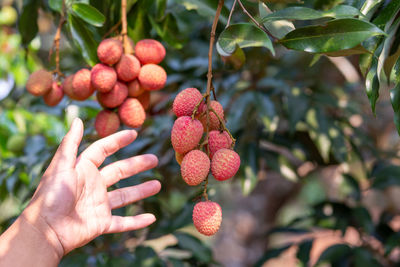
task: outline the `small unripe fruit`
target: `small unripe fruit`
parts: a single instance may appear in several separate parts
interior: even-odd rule
[[[199,150],[192,150],[185,155],[181,164],[181,174],[184,181],[189,185],[194,186],[199,184],[205,180],[209,173],[210,169],[210,160],[206,153]]]
[[[216,202],[208,201],[203,201],[205,202],[200,202],[195,205],[193,210],[193,214],[192,216],[194,225],[199,232],[200,233],[207,236],[211,236],[215,234],[219,230],[222,220],[222,211],[220,206]]]
[[[27,82],[26,87],[28,92],[35,96],[40,96],[45,94],[51,89],[52,85],[52,74],[45,70],[41,69],[32,73],[29,78]]]
[[[46,93],[43,97],[45,103],[49,106],[55,106],[60,103],[64,95],[64,94],[61,84],[60,86],[57,82],[53,82],[52,87],[49,92]]]
[[[133,128],[137,128],[141,126],[142,126],[146,117],[145,111],[143,107],[139,101],[135,98],[127,98],[119,108],[118,110],[119,116],[122,122],[127,126]]]
[[[181,165],[182,162],[184,157],[186,154],[181,154],[177,152],[175,152],[175,158],[178,164]]]
[[[146,64],[141,67],[139,74],[138,79],[142,87],[147,90],[151,91],[155,90],[159,90],[164,87],[167,79],[167,75],[164,69],[160,66],[153,64]]]
[[[210,154],[210,158],[212,158],[215,153],[219,150],[223,148],[230,148],[232,144],[232,140],[229,135],[226,131],[221,132],[216,130],[214,130],[209,133],[208,145]]]
[[[114,133],[117,131],[120,125],[120,121],[118,115],[115,113],[111,111],[107,110],[103,110],[97,114],[95,122],[95,128],[97,132],[100,137],[105,137]]]
[[[216,180],[223,181],[232,178],[237,172],[240,166],[240,157],[234,150],[224,148],[217,151],[214,155],[211,162],[211,171],[213,175]]]
[[[94,89],[99,91],[100,92],[107,92],[111,90],[114,86],[117,80],[117,75],[114,69],[104,64],[97,64],[92,68],[91,73],[91,83]]]
[[[165,48],[164,47],[159,41],[151,39],[143,39],[136,44],[135,49],[135,54],[138,58],[142,64],[148,64],[152,63],[155,64],[159,64],[164,58],[166,54]]]
[[[115,108],[121,105],[127,97],[128,95],[128,91],[127,87],[124,83],[118,82],[116,82],[116,83],[111,91],[104,93],[98,92],[97,94],[97,98],[99,102],[103,107],[110,108]]]
[[[91,84],[91,71],[87,69],[82,69],[80,70],[74,74],[72,81],[72,94],[69,96],[73,99],[78,100],[80,101],[85,100],[91,96],[95,90],[94,89]]]
[[[149,108],[150,104],[150,99],[151,95],[149,91],[145,91],[144,93],[137,97],[137,98],[142,105],[145,110],[147,110]]]
[[[209,126],[209,130],[218,130],[220,127],[220,122],[218,118],[214,113],[215,112],[210,111],[209,114],[210,123]],[[213,108],[221,119],[224,120],[224,111],[222,105],[217,101],[212,100],[209,107]],[[203,105],[200,112],[201,114],[199,119],[203,125],[204,129],[206,127],[206,123],[207,119],[205,111],[206,111],[207,106]]]
[[[72,96],[73,94],[73,89],[72,85],[73,77],[75,75],[70,75],[65,78],[62,84],[62,88],[65,94],[71,98],[74,99]]]
[[[117,63],[120,59],[122,55],[123,51],[123,47],[121,41],[120,41],[116,39],[109,38],[102,41],[99,45],[97,49],[97,54],[100,61],[106,64],[111,65]]]
[[[6,145],[6,149],[14,153],[19,153],[23,151],[26,143],[26,137],[24,134],[18,133],[20,134],[11,135],[8,139]]]
[[[121,57],[120,61],[116,64],[115,69],[117,73],[118,79],[127,82],[134,80],[139,74],[140,68],[141,66],[139,61],[135,56],[126,54]]]
[[[182,116],[177,119],[174,124],[172,128],[171,135],[171,139],[172,145],[175,151],[182,154],[186,153],[195,148],[199,143],[203,134],[203,127],[200,122],[196,119],[192,120],[192,118],[188,116]]]
[[[187,88],[182,91],[178,94],[174,100],[173,105],[173,110],[175,114],[177,117],[184,116],[192,116],[192,114],[196,105],[201,101],[203,97],[199,90],[195,88]]]
[[[128,88],[128,96],[131,97],[137,97],[145,92],[145,90],[142,86],[141,88],[139,81],[136,79],[127,84]]]

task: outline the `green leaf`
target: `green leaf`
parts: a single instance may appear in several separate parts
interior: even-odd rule
[[[237,46],[241,48],[252,47],[265,47],[269,49],[274,56],[275,52],[272,43],[267,34],[260,29],[254,25],[249,23],[232,24],[222,32],[219,37],[217,43],[220,48],[227,54],[233,54],[235,51]]]
[[[362,16],[359,10],[351,6],[343,5],[339,5],[330,10],[326,11],[321,11],[310,8],[297,6],[295,7],[290,7],[277,11],[266,16],[262,18],[262,22],[273,20],[313,20],[322,18],[326,17],[335,18],[352,18],[356,16]]]
[[[61,12],[62,10],[62,4],[63,0],[49,0],[49,4],[50,8],[54,10],[54,11]]]
[[[164,40],[172,47],[176,48],[177,49],[181,49],[183,46],[183,44],[186,40],[183,39],[181,34],[178,33],[180,32],[178,27],[176,18],[170,13],[165,16],[165,18],[162,22],[158,23],[155,20],[151,15],[147,16],[151,24],[156,31],[159,36]]]
[[[390,91],[390,97],[392,106],[394,113],[394,122],[399,135],[400,135],[400,83],[397,83],[395,87]]]
[[[366,0],[360,10],[362,14],[363,14],[370,17],[371,16],[372,16],[374,12],[379,6],[383,1],[384,0]]]
[[[393,0],[388,3],[383,10],[379,12],[379,14],[373,21],[373,23],[383,30],[385,29],[387,25],[386,24],[393,21],[400,8],[400,0]]]
[[[199,15],[210,18],[214,18],[216,10],[218,3],[218,1],[212,0],[175,0],[182,5],[188,10],[195,10]],[[224,5],[221,11],[220,20],[220,21],[225,24],[227,23],[227,19],[229,14],[229,11]]]
[[[309,264],[310,254],[313,243],[313,242],[312,238],[311,240],[306,240],[300,243],[298,249],[296,256],[300,261],[302,264],[302,266],[308,266]]]
[[[280,39],[284,37],[286,34],[295,29],[295,27],[292,22],[291,22],[287,20],[274,20],[270,21],[267,21],[263,23],[263,24],[270,33],[274,36]],[[272,12],[265,3],[260,2],[259,5],[259,11],[260,17],[264,17],[272,13]]]
[[[287,48],[297,50],[314,53],[321,53],[337,51],[353,48],[360,44],[369,37],[380,35],[384,35],[385,33],[374,25],[368,22],[356,19],[336,19],[338,20],[329,21],[325,26],[310,26],[297,29],[289,33],[282,39],[279,42]]]
[[[144,39],[149,36],[149,32],[151,28],[148,18],[148,13],[153,4],[152,1],[139,1],[132,9],[129,13],[127,17],[128,27],[128,35],[135,43],[142,39]]]
[[[326,55],[332,57],[338,57],[354,55],[359,54],[363,54],[367,53],[371,54],[372,53],[361,45],[357,45],[356,47],[348,49],[346,49],[338,51],[323,53]]]
[[[186,233],[178,232],[173,234],[175,235],[175,236],[178,240],[178,246],[185,250],[192,252],[194,257],[202,262],[207,263],[211,262],[212,258],[212,254],[211,250],[207,247],[197,238]]]
[[[243,51],[240,47],[237,47],[235,51],[231,54],[227,54],[220,48],[218,43],[217,42],[216,46],[219,53],[223,62],[225,63],[225,67],[229,67],[231,66],[236,70],[240,69],[244,64],[246,59],[245,55]]]
[[[24,4],[21,15],[20,14],[18,25],[18,30],[22,37],[22,43],[25,47],[26,46],[31,42],[36,35],[38,31],[38,26],[37,22],[38,18],[38,12],[40,1],[38,0],[27,0],[29,1],[24,1]]]
[[[105,21],[105,17],[102,13],[92,6],[88,4],[77,2],[79,3],[75,3],[72,5],[72,9],[74,12],[74,14],[81,18],[81,19],[94,26],[99,27],[103,26],[103,25]]]
[[[98,43],[93,39],[93,35],[90,31],[80,19],[72,14],[68,14],[68,23],[69,29],[73,38],[72,38],[75,44],[81,52],[85,60],[88,64],[92,66],[98,61],[96,52],[97,50]]]
[[[322,262],[331,262],[329,263],[337,262],[347,257],[351,254],[352,248],[345,244],[337,244],[327,248],[320,256],[317,262],[317,264],[318,264]]]
[[[381,44],[378,49],[377,49],[373,58],[372,57],[372,62],[371,67],[366,76],[366,91],[371,107],[373,113],[375,114],[375,111],[376,103],[379,97],[379,93],[380,85],[378,67],[379,61],[377,57],[377,55],[379,55],[382,50],[383,44]]]

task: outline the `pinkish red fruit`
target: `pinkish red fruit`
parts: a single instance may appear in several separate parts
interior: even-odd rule
[[[118,110],[119,116],[122,122],[129,127],[133,128],[137,128],[141,126],[144,122],[146,117],[145,111],[143,107],[139,101],[135,98],[127,98],[121,106],[120,106]]]
[[[219,130],[220,126],[220,122],[216,115],[211,111],[210,110],[209,116],[210,116],[209,120],[210,118],[209,130]],[[222,106],[219,102],[212,100],[209,107],[213,108],[221,119],[224,120],[224,111]],[[207,106],[203,105],[201,109],[200,113],[202,113],[199,118],[199,119],[203,125],[204,129],[206,126],[206,122],[207,120],[205,111]]]
[[[87,69],[82,69],[75,73],[73,77],[72,82],[72,94],[69,96],[73,99],[78,100],[80,101],[85,100],[90,97],[93,93],[95,89],[92,87],[91,82],[91,71]]]
[[[165,85],[167,79],[167,75],[164,69],[160,66],[153,64],[146,64],[141,67],[138,78],[139,81],[141,86],[145,89],[150,91],[162,89]]]
[[[143,39],[136,44],[135,49],[135,54],[138,58],[142,64],[148,64],[152,63],[155,64],[159,64],[164,58],[166,54],[165,48],[164,47],[159,41],[151,39]]]
[[[206,153],[199,150],[192,150],[185,155],[182,161],[181,166],[181,174],[184,181],[189,185],[194,186],[199,184],[205,180],[209,173],[210,169],[210,160]]]
[[[95,122],[95,128],[97,132],[100,137],[105,137],[114,133],[117,131],[120,125],[120,121],[118,115],[115,113],[111,111],[107,110],[103,110],[97,114]]]
[[[195,205],[193,210],[193,214],[192,216],[194,225],[199,232],[200,233],[207,236],[211,236],[215,234],[219,230],[222,220],[222,211],[220,206],[216,202],[208,201],[203,201],[205,202],[200,202]]]
[[[92,68],[91,75],[91,83],[94,89],[100,92],[109,92],[114,86],[117,80],[117,75],[114,69],[104,64],[97,64]]]
[[[123,51],[123,47],[121,41],[120,41],[116,39],[109,38],[102,41],[99,45],[97,49],[97,54],[100,61],[105,64],[112,65],[117,63],[120,59],[122,55]]]
[[[237,172],[240,166],[240,157],[234,150],[224,148],[217,151],[214,155],[211,162],[211,171],[213,175],[216,180],[223,181],[232,178]]]
[[[195,148],[199,143],[202,137],[203,133],[203,127],[200,122],[196,119],[192,120],[190,116],[182,116],[177,119],[174,124],[172,130],[171,135],[171,139],[172,145],[175,151],[182,154],[186,153]]]
[[[175,114],[177,117],[184,116],[192,116],[192,114],[196,105],[201,101],[203,97],[199,90],[195,88],[187,88],[182,91],[178,94],[174,100],[173,105],[173,110]]]
[[[126,54],[121,57],[120,61],[116,64],[115,68],[117,73],[118,79],[127,82],[134,80],[139,74],[140,68],[141,66],[139,61],[135,56]]]
[[[137,98],[142,105],[145,110],[147,110],[149,108],[150,104],[150,99],[151,95],[149,91],[145,91],[144,93],[137,97]]]
[[[127,97],[128,95],[128,91],[127,87],[124,83],[118,82],[116,82],[116,83],[112,90],[108,92],[104,93],[98,92],[97,94],[97,98],[100,104],[105,107],[108,108],[115,108],[121,105]]]
[[[32,73],[28,79],[26,86],[28,92],[35,96],[40,96],[46,94],[51,89],[52,85],[52,74],[45,70],[41,69]]]
[[[43,97],[45,103],[49,106],[55,106],[59,103],[60,103],[64,95],[64,94],[61,84],[60,86],[57,82],[53,82],[52,87]]]
[[[232,144],[232,140],[229,135],[226,131],[221,132],[216,130],[214,130],[209,133],[208,145],[210,154],[210,158],[212,159],[213,155],[219,150],[223,148],[230,148]]]
[[[65,94],[71,98],[73,99],[74,98],[70,96],[73,95],[73,89],[72,85],[73,77],[75,75],[70,75],[65,78],[62,84],[62,88]]]
[[[145,92],[145,90],[142,86],[141,88],[139,81],[136,79],[128,83],[128,96],[131,97],[137,97]]]

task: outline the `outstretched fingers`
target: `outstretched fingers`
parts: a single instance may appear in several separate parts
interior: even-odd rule
[[[128,216],[124,217],[120,216],[112,216],[111,220],[111,224],[109,228],[105,233],[117,233],[129,231],[136,230],[147,227],[148,226],[156,221],[155,215],[147,213],[146,214],[142,214],[135,216]]]

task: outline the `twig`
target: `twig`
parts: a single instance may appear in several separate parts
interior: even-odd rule
[[[207,93],[205,93],[202,98],[196,105],[192,113],[192,120],[194,119],[197,112],[199,108],[199,107],[203,101],[203,99],[207,97]]]
[[[238,0],[235,0],[231,8],[227,23],[225,29],[228,27],[229,27],[232,15],[234,11],[237,1]]]
[[[211,89],[213,93],[213,98],[214,96],[215,101],[217,101],[217,95],[216,97],[215,86],[214,88],[213,84],[211,84]]]
[[[121,34],[123,41],[124,53],[127,53],[129,50],[128,46],[129,46],[128,40],[127,37],[127,16],[126,12],[127,8],[127,0],[121,0],[121,13],[122,29]]]
[[[232,135],[226,126],[224,121],[222,119],[212,107],[210,107],[210,111],[213,112],[218,119],[224,131],[226,131],[230,137],[232,141],[231,149],[232,148],[233,148],[235,144],[236,140]]]
[[[117,28],[121,25],[122,21],[123,20],[119,20],[119,22],[112,27],[111,27],[107,33],[103,35],[102,39],[104,39],[109,36],[109,35],[115,31],[116,31]]]
[[[57,74],[57,79],[59,82],[60,77],[64,77],[64,74],[61,72],[60,67],[60,46],[61,32],[63,24],[66,22],[64,15],[65,6],[65,2],[63,0],[62,5],[62,11],[60,19],[55,36],[54,37],[52,48],[49,51],[49,60],[50,62],[51,58],[54,48],[56,52],[55,63],[56,63],[56,67],[54,71],[52,72]]]
[[[241,0],[237,0],[244,13],[255,23],[258,28],[259,28],[274,39],[274,40],[278,40],[279,38],[276,37],[261,24],[249,13],[242,3]]]

